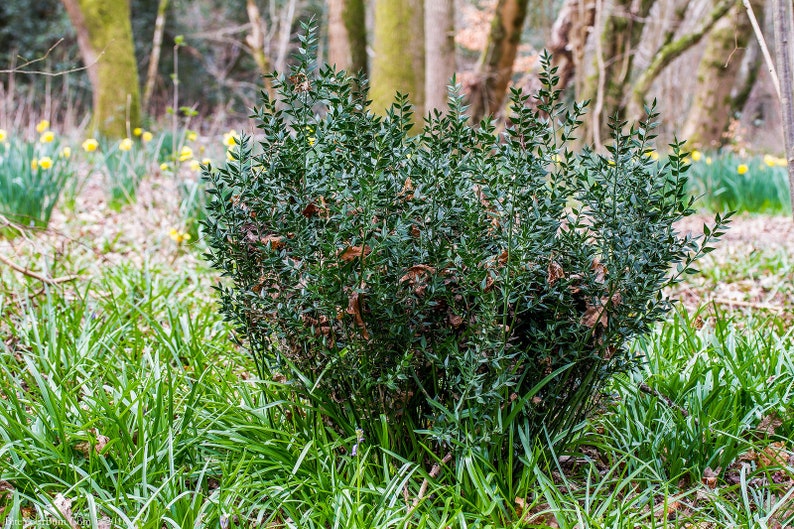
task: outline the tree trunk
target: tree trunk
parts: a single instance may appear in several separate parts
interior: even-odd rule
[[[736,26],[736,36],[742,44],[737,44],[743,52],[746,43],[750,34],[750,27],[749,22],[740,12],[740,7],[735,0],[719,0],[707,16],[696,29],[675,40],[671,40],[665,44],[656,52],[652,61],[641,75],[632,83],[631,100],[629,104],[628,116],[630,120],[637,120],[642,117],[647,95],[654,81],[662,71],[676,59],[701,41],[706,35],[710,34],[709,44],[713,44],[715,38],[722,40],[729,36],[731,40],[731,49],[734,45],[732,28]],[[746,28],[737,25],[742,21],[737,18],[744,19]],[[735,71],[738,72],[738,67],[742,62],[739,56]],[[720,21],[726,22],[730,25],[726,28],[725,24],[719,25]],[[721,34],[726,29],[728,34]],[[725,51],[719,44],[720,51]],[[731,16],[726,17],[730,10]],[[747,35],[740,34],[743,30]]]
[[[128,134],[127,120],[132,128],[140,123],[140,98],[138,73],[133,44],[129,0],[115,0],[111,2],[100,0],[62,0],[77,35],[78,45],[87,70],[93,93],[93,115],[92,126],[99,134],[111,137],[121,137]]]
[[[265,51],[265,44],[266,26],[255,0],[247,0],[246,9],[251,26],[251,30],[250,34],[246,36],[246,42],[250,48],[250,52],[264,81],[264,86],[267,93],[271,98],[275,97],[271,81],[266,76],[271,73],[271,66],[270,61]]]
[[[556,88],[563,89],[574,79],[577,71],[581,71],[586,43],[588,35],[593,26],[595,18],[595,0],[566,0],[557,17],[552,27],[550,39],[547,48],[552,55],[553,63],[558,69],[557,74],[560,80]],[[581,91],[577,89],[577,94]]]
[[[602,139],[609,135],[608,120],[616,114],[623,115],[625,94],[631,79],[634,55],[641,39],[645,22],[650,12],[655,0],[616,0],[612,11],[605,20],[601,34],[597,35],[595,65],[595,73],[586,80],[583,90],[584,98],[592,101],[592,107],[582,132],[584,141],[594,143],[600,149]],[[596,18],[599,19],[605,15],[603,0],[596,0]]]
[[[153,37],[152,50],[150,56],[144,90],[142,104],[142,108],[144,112],[148,111],[151,98],[154,90],[159,64],[162,46],[162,42],[165,26],[165,19],[169,0],[160,0],[159,2]]]
[[[369,94],[372,101],[372,107],[375,112],[384,113],[394,100],[395,92],[408,94],[415,108],[414,121],[420,124],[424,111],[424,29],[422,0],[375,0],[374,56],[372,63],[371,85]]]
[[[720,146],[730,119],[738,109],[734,105],[737,101],[733,94],[747,47],[752,37],[752,29],[749,19],[740,4],[733,4],[727,16],[722,18],[714,27],[710,34],[697,71],[697,81],[693,102],[682,132],[682,137],[687,140],[688,145],[709,148]],[[764,7],[764,0],[755,0],[751,3],[756,14]]]
[[[425,41],[426,58],[425,81],[425,107],[427,111],[438,109],[442,111],[447,108],[448,90],[448,85],[455,72],[454,12],[454,0],[434,0],[426,2],[424,22],[425,26]]]
[[[487,42],[479,60],[476,73],[476,79],[469,88],[470,110],[472,122],[478,122],[487,114],[497,114],[501,111],[509,83],[512,77],[514,64],[527,11],[528,0],[499,0],[494,13]]]
[[[338,69],[343,69],[352,73],[360,72],[366,75],[367,71],[365,4],[364,0],[328,0],[328,62]]]
[[[779,74],[782,121],[788,166],[789,186],[792,207],[792,211],[794,215],[794,103],[792,99],[794,68],[794,49],[792,49],[792,39],[794,39],[794,19],[792,15],[791,0],[773,0],[773,20],[776,62]]]

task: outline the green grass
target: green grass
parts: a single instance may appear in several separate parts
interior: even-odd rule
[[[0,525],[52,521],[61,516],[55,504],[60,495],[72,501],[71,515],[85,527],[106,527],[103,517],[118,527],[218,527],[459,528],[548,527],[551,521],[565,528],[672,527],[784,527],[794,525],[794,468],[786,458],[766,467],[758,455],[794,436],[794,337],[785,317],[719,312],[708,306],[696,313],[679,312],[635,349],[648,358],[640,370],[616,380],[602,399],[600,413],[581,427],[575,444],[560,458],[527,439],[519,457],[524,464],[520,475],[513,475],[510,462],[486,460],[478,453],[457,453],[433,478],[428,474],[440,455],[419,448],[411,459],[402,459],[378,447],[389,434],[385,423],[376,429],[380,438],[359,440],[328,428],[307,403],[295,402],[288,384],[255,380],[253,363],[229,337],[230,330],[216,313],[208,272],[146,264],[109,267],[91,280],[53,289],[3,276],[0,304],[0,410],[0,490]],[[717,473],[714,489],[700,483],[709,468]],[[775,416],[774,434],[758,430],[763,420]],[[657,394],[640,391],[642,381]]]

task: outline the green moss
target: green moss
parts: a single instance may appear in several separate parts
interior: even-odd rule
[[[413,0],[378,0],[375,5],[375,55],[372,65],[370,96],[373,110],[377,113],[384,113],[394,100],[395,92],[408,94],[415,107],[415,120],[422,120],[424,100],[424,36],[421,1]]]
[[[140,123],[139,78],[135,59],[130,16],[129,0],[118,0],[111,2],[100,0],[80,0],[79,4],[88,30],[89,41],[97,56],[97,82],[94,88],[94,106],[93,127],[99,134],[111,137],[121,137],[127,134],[127,118],[132,128]]]

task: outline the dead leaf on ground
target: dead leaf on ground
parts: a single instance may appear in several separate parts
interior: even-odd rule
[[[355,322],[361,330],[362,337],[366,340],[370,339],[365,323],[362,316],[361,300],[359,292],[353,292],[349,298],[349,304],[346,312],[354,317]]]
[[[789,454],[786,449],[786,443],[781,441],[771,443],[765,447],[762,451],[758,453],[758,464],[760,468],[775,467],[784,467],[788,464]]]
[[[593,304],[589,301],[586,302],[586,309],[580,321],[581,324],[589,328],[599,325],[605,328],[608,326],[609,313],[608,308],[617,307],[622,301],[622,295],[618,292],[608,298],[601,297],[598,304]]]
[[[547,280],[548,284],[553,286],[558,280],[565,277],[564,270],[560,264],[550,259],[547,271]]]
[[[435,268],[428,265],[421,264],[410,267],[404,275],[400,278],[399,282],[402,283],[408,281],[412,283],[421,278],[427,275],[435,273]]]
[[[60,493],[58,493],[53,501],[53,504],[66,522],[74,529],[78,529],[79,525],[75,520],[71,511],[72,501],[64,496]]]
[[[608,271],[605,265],[603,265],[597,257],[592,261],[591,268],[595,273],[595,281],[598,283],[604,283]]]
[[[522,522],[530,524],[537,524],[541,523],[550,528],[558,528],[560,527],[555,517],[552,512],[551,506],[547,503],[539,504],[527,509],[527,503],[525,499],[516,496],[515,500],[516,508],[516,512],[519,518]]]
[[[761,421],[756,429],[759,433],[765,434],[769,436],[773,436],[775,434],[775,430],[781,426],[783,422],[777,414],[773,413],[763,417]]]
[[[348,262],[353,260],[357,258],[365,257],[371,253],[371,248],[365,245],[363,246],[348,246],[345,250],[340,253],[339,257],[344,261]]]
[[[459,315],[453,314],[449,314],[449,323],[455,328],[457,328],[461,326],[463,322],[463,318]]]
[[[703,472],[702,481],[708,488],[713,489],[717,488],[717,483],[718,477],[722,469],[719,466],[716,470],[712,470],[710,467],[706,467]]]

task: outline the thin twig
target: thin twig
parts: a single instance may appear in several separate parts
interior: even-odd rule
[[[761,49],[779,100],[781,99],[781,92],[779,79],[775,67],[774,62],[769,51],[757,20],[749,0],[741,0],[746,10],[757,40]]]
[[[424,479],[420,487],[419,493],[413,501],[408,513],[410,515],[419,504],[426,494],[429,484],[429,479],[435,479],[440,473],[442,465],[444,465],[452,459],[452,452],[447,452],[440,462],[436,462],[432,467],[427,478]]]
[[[64,41],[63,37],[54,44],[40,57],[30,60],[26,60],[21,65],[8,69],[0,69],[0,74],[10,74],[15,73],[33,75],[40,75],[48,77],[58,77],[85,70],[97,63],[104,53],[104,49],[99,53],[92,64],[76,67],[66,70],[54,72],[43,70],[25,70],[24,68],[45,60],[46,60],[54,49]]]
[[[52,278],[42,275],[15,263],[1,254],[0,255],[0,261],[19,273],[37,280],[49,285],[56,285],[78,279],[80,275],[71,275],[54,278]]]
[[[657,390],[648,386],[645,382],[641,382],[638,387],[641,391],[645,393],[653,396],[661,400],[669,407],[676,410],[684,417],[689,417],[690,413],[686,409],[681,406],[677,404],[669,397],[663,394]]]

